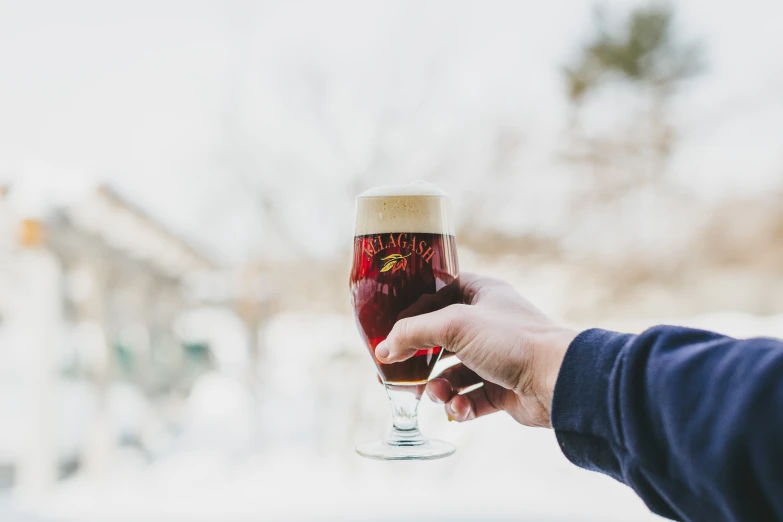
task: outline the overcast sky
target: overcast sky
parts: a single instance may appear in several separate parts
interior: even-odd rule
[[[349,230],[351,212],[347,181],[374,171],[371,181],[398,182],[437,175],[456,196],[481,190],[492,133],[500,126],[520,133],[523,152],[513,166],[515,174],[498,197],[499,218],[509,227],[547,226],[547,217],[567,200],[552,157],[564,129],[566,104],[560,71],[589,32],[592,2],[579,0],[482,2],[368,2],[132,1],[0,1],[0,174],[15,179],[36,177],[38,183],[72,186],[107,179],[173,227],[214,246],[230,257],[242,256],[252,236],[266,233],[250,212],[248,191],[236,177],[248,177],[285,204],[293,234],[309,229]],[[783,31],[783,3],[777,0],[685,0],[675,2],[683,35],[704,40],[709,71],[689,86],[679,98],[675,118],[685,131],[673,167],[677,179],[709,197],[739,190],[761,191],[783,178]],[[316,251],[328,251],[335,238],[314,236],[309,246]],[[373,154],[380,139],[385,152],[380,162]],[[454,164],[443,163],[444,151],[453,150]],[[612,8],[633,2],[604,2]]]

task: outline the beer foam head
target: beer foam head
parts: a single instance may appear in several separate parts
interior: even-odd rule
[[[454,235],[449,213],[449,200],[445,192],[435,185],[427,182],[416,182],[407,185],[383,186],[372,188],[357,196],[355,235],[381,234],[386,233],[413,232]]]

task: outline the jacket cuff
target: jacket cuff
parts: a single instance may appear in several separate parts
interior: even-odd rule
[[[560,448],[569,460],[582,468],[603,472],[621,480],[619,436],[612,422],[612,414],[615,402],[613,398],[616,394],[612,377],[619,364],[621,351],[635,336],[601,329],[590,329],[579,334],[570,344],[559,372],[554,392],[551,414],[551,420]]]

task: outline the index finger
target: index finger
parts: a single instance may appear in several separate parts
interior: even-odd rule
[[[458,354],[464,345],[464,334],[473,317],[470,305],[455,304],[434,312],[400,320],[395,324],[387,338],[376,347],[375,356],[383,363],[391,363],[405,360],[413,356],[418,350],[440,346],[444,349]]]

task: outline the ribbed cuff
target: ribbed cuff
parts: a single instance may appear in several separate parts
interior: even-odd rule
[[[572,342],[567,351],[556,381],[551,414],[551,421],[562,451],[569,460],[580,467],[602,472],[620,479],[619,459],[615,453],[619,448],[616,432],[612,423],[613,388],[611,376],[623,347],[635,336],[599,329],[590,329],[579,334]]]

